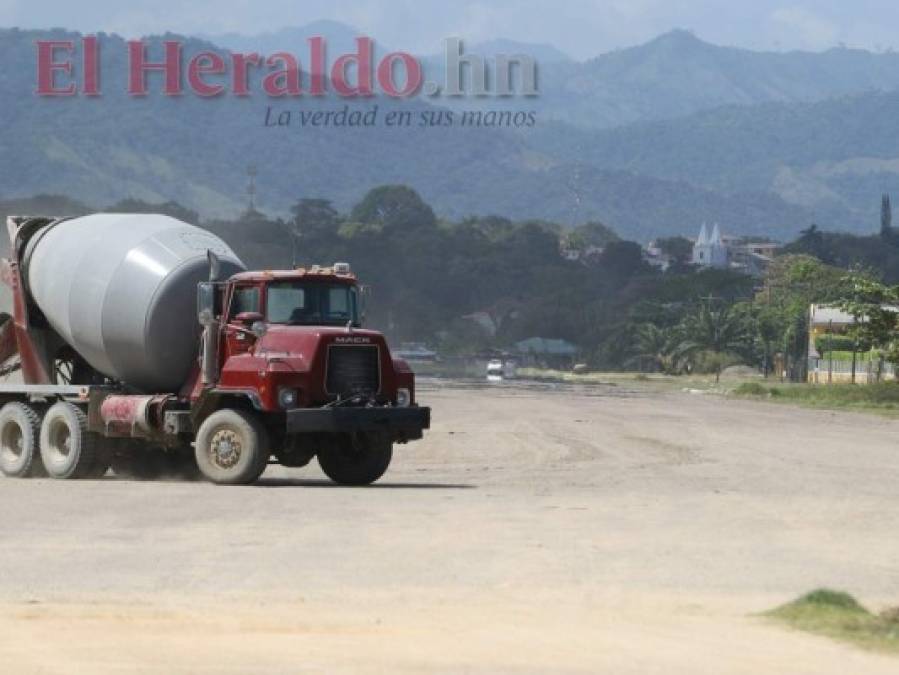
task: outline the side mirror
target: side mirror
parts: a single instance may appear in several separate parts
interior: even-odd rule
[[[267,333],[267,326],[261,313],[250,311],[238,313],[233,319],[247,328],[242,329],[242,330],[253,335],[257,338],[261,338]]]
[[[371,287],[367,285],[361,285],[359,289],[360,309],[359,307],[360,322],[364,322],[366,318],[368,302],[371,295]]]
[[[251,326],[250,331],[260,340],[267,332],[267,324],[263,321],[255,321]]]
[[[241,312],[235,316],[235,321],[244,325],[250,326],[258,322],[262,322],[264,318],[262,314],[258,312],[247,311],[245,312]]]

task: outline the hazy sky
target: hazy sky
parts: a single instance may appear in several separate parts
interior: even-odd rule
[[[707,41],[759,49],[825,49],[841,43],[870,49],[899,48],[899,2],[892,0],[350,0],[91,0],[0,0],[0,25],[27,27],[65,27],[87,32],[104,31],[133,36],[166,31],[189,33],[213,33],[236,31],[249,34],[326,19],[344,22],[390,47],[420,52],[437,51],[442,38],[455,35],[475,42],[500,36],[522,41],[551,43],[577,58],[586,58],[615,48],[637,44],[673,28],[688,28]]]

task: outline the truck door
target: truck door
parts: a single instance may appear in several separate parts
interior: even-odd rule
[[[227,316],[227,320],[224,332],[225,350],[225,358],[248,352],[255,341],[253,337],[246,332],[249,327],[238,322],[236,318],[239,314],[248,312],[259,313],[261,308],[260,297],[260,290],[258,286],[236,286],[232,294]]]

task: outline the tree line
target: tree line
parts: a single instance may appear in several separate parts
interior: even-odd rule
[[[808,344],[808,310],[810,303],[837,304],[859,315],[880,317],[880,333],[871,322],[860,341],[893,357],[892,316],[881,317],[875,305],[881,300],[899,305],[899,291],[888,285],[899,280],[899,243],[886,224],[879,235],[860,237],[808,228],[775,259],[762,280],[731,270],[695,268],[689,264],[690,241],[678,236],[658,242],[675,260],[666,272],[647,264],[641,245],[624,239],[600,221],[569,228],[543,220],[514,221],[500,216],[474,216],[456,221],[442,220],[418,193],[404,185],[384,185],[371,190],[347,213],[340,213],[327,198],[298,198],[288,217],[272,217],[252,208],[234,220],[200,220],[200,215],[173,202],[153,204],[131,199],[109,206],[108,211],[162,212],[209,229],[227,241],[251,268],[272,268],[346,260],[373,291],[368,324],[385,332],[394,342],[423,341],[446,355],[509,349],[517,342],[530,337],[561,338],[579,347],[581,360],[598,369],[635,369],[682,373],[699,371],[717,373],[738,362],[771,372],[776,361],[783,367],[800,369]],[[90,211],[89,207],[58,197],[43,196],[14,203],[0,201],[0,210],[31,211]]]

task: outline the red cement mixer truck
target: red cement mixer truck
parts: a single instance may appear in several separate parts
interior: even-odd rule
[[[273,459],[286,467],[303,467],[315,457],[326,475],[339,484],[364,485],[381,478],[390,463],[394,444],[420,439],[430,423],[430,409],[417,405],[414,376],[406,362],[392,357],[382,334],[362,328],[362,294],[348,263],[283,271],[247,271],[235,253],[212,233],[160,214],[98,214],[74,218],[10,217],[7,221],[11,250],[0,271],[11,304],[0,316],[0,374],[19,370],[24,384],[0,383],[0,471],[11,478],[44,475],[60,479],[99,477],[111,468],[118,474],[149,478],[162,473],[198,473],[216,484],[254,483]]]

